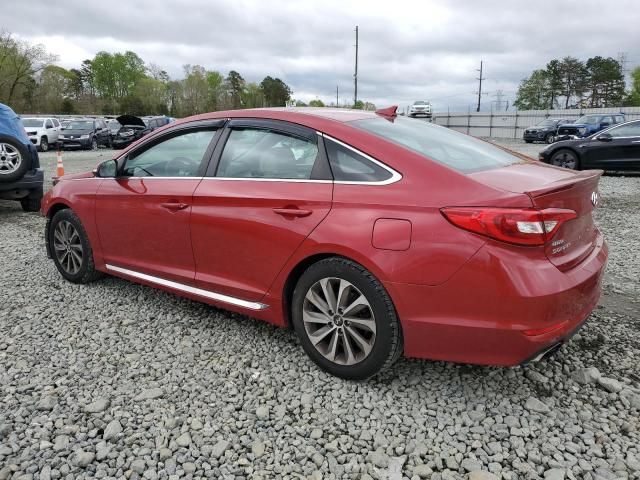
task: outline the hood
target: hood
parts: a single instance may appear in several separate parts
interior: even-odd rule
[[[538,125],[534,125],[526,128],[526,130],[540,130],[538,131],[545,130],[556,130],[556,127],[552,126],[544,126]]]
[[[121,115],[115,119],[123,126],[135,126],[146,127],[146,126],[142,119],[138,117],[131,115]]]
[[[72,174],[67,174],[61,177],[60,176],[60,180],[69,180],[87,178],[93,178],[94,176],[93,172],[91,171],[86,171],[88,172],[84,172]]]
[[[584,124],[580,124],[573,123],[569,124],[563,124],[558,127],[561,128],[570,127],[577,128],[588,128],[588,125]]]

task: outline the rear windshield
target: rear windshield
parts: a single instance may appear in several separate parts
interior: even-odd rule
[[[463,173],[470,173],[497,168],[524,162],[522,159],[488,143],[450,129],[425,122],[396,116],[392,121],[382,118],[378,118],[353,121],[350,124],[421,154],[430,159]]]

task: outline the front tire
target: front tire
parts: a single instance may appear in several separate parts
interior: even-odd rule
[[[91,282],[102,276],[101,272],[96,270],[91,246],[85,230],[79,218],[71,209],[64,209],[57,212],[53,217],[50,224],[48,237],[49,249],[57,269],[65,279],[73,283],[84,284]]]
[[[550,144],[554,143],[554,141],[555,137],[553,133],[548,133],[545,137],[545,143]]]
[[[338,377],[351,380],[364,380],[391,366],[401,354],[403,345],[400,324],[390,297],[381,283],[361,265],[346,259],[334,257],[322,260],[309,267],[300,278],[294,290],[292,302],[292,322],[297,335],[306,353],[323,370]]]
[[[577,154],[575,151],[565,148],[557,150],[552,156],[551,155],[550,164],[556,166],[573,170],[580,170],[580,162]]]
[[[49,149],[49,145],[47,137],[42,137],[40,143],[40,150],[43,152],[47,152]]]
[[[31,198],[27,197],[20,200],[21,206],[23,211],[28,212],[37,212],[40,210],[41,202],[41,198]]]

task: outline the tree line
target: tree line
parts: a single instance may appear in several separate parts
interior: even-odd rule
[[[610,57],[595,56],[583,61],[569,56],[562,59],[553,59],[543,68],[535,70],[520,83],[514,105],[520,110],[615,107],[626,106],[640,106],[640,66],[633,71],[631,90],[626,91],[623,67],[619,61]]]
[[[54,64],[56,56],[49,54],[42,45],[32,45],[3,31],[0,35],[0,102],[8,104],[18,112],[31,113],[92,114],[168,115],[182,117],[210,111],[244,108],[284,106],[289,102],[304,106],[304,102],[292,100],[292,90],[283,80],[268,75],[258,83],[246,81],[239,72],[232,70],[225,75],[215,70],[209,70],[200,65],[184,65],[182,79],[172,79],[165,70],[153,63],[147,64],[135,52],[111,53],[103,51],[96,54],[93,59],[84,60],[77,68],[66,69]],[[312,106],[325,106],[319,99],[311,102]],[[372,105],[360,102],[355,108],[364,108]]]

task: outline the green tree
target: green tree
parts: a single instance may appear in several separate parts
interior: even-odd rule
[[[530,77],[523,79],[519,85],[514,106],[521,110],[533,110],[550,108],[554,101],[550,88],[550,79],[547,70],[538,69],[533,71]]]
[[[63,99],[73,96],[73,88],[72,90],[74,76],[71,72],[61,67],[53,65],[48,65],[40,73],[37,83],[36,93],[34,97],[34,111],[40,113],[55,113],[61,110]]]
[[[314,99],[309,102],[309,106],[312,107],[325,107],[325,104],[319,99]]]
[[[272,78],[271,76],[267,76],[262,80],[261,85],[266,102],[266,106],[272,107],[273,106],[285,106],[287,102],[291,99],[292,92],[288,85],[279,78]]]
[[[640,106],[640,67],[636,67],[631,73],[632,83],[631,89],[628,94],[625,103],[629,106]]]
[[[39,44],[33,45],[25,41],[16,40],[10,33],[0,31],[0,102],[11,105],[15,110],[22,110],[26,109],[36,87],[34,76],[56,60],[55,56],[48,53],[43,45]]]
[[[565,99],[564,109],[569,108],[573,99],[575,103],[580,103],[584,94],[587,89],[587,85],[588,73],[585,64],[579,60],[575,58],[567,56],[560,62],[560,71],[562,76],[561,91]]]
[[[261,86],[255,83],[247,83],[242,93],[242,104],[244,108],[252,108],[263,107],[264,103],[264,94]]]
[[[364,109],[364,102],[361,100],[357,100],[353,106],[354,109],[358,109],[360,110]]]
[[[210,108],[210,110],[215,111],[220,109],[220,106],[223,101],[224,91],[224,77],[217,71],[206,71],[206,80],[208,88],[208,101]]]
[[[106,98],[118,100],[131,96],[136,85],[139,81],[145,77],[145,66],[143,60],[136,54],[130,51],[112,54],[102,51],[97,54],[91,62],[91,69],[93,77],[93,83],[98,94]]]
[[[183,67],[186,78],[182,81],[181,114],[185,116],[197,114],[205,112],[207,108],[208,94],[207,72],[204,67],[197,65],[186,65]]]
[[[604,58],[600,56],[596,56],[588,59],[585,65],[588,76],[587,82],[588,92],[588,104],[590,108],[620,106],[624,97],[625,89],[624,75],[621,64],[616,60],[610,57]]]
[[[245,85],[245,81],[243,77],[236,71],[233,70],[228,73],[225,83],[227,89],[231,98],[232,107],[236,109],[241,108],[242,104],[242,93],[244,89]]]

